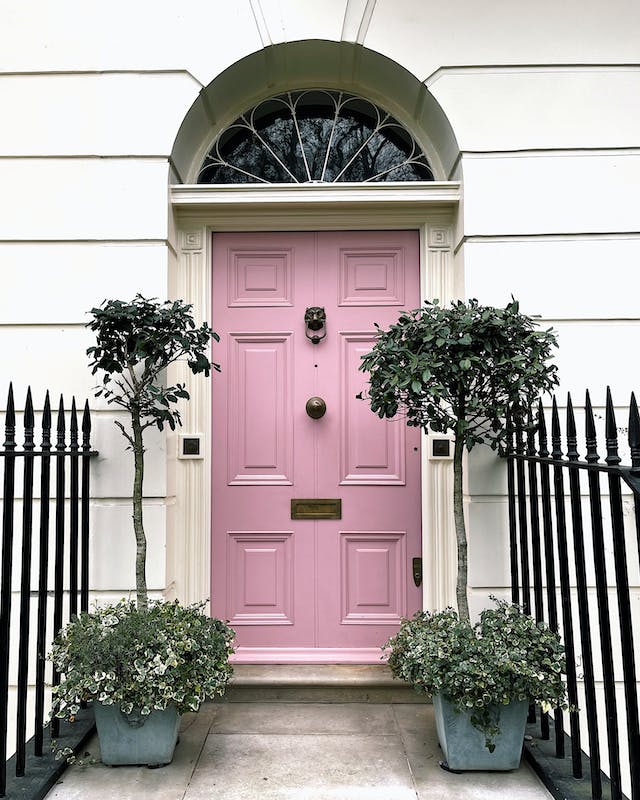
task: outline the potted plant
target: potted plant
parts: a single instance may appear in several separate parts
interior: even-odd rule
[[[482,610],[479,622],[473,625],[459,617],[455,610],[449,609],[436,613],[418,612],[411,620],[403,620],[399,633],[388,641],[389,663],[393,675],[412,684],[416,691],[432,695],[438,737],[444,756],[442,766],[452,771],[475,770],[508,770],[517,768],[520,760],[528,707],[531,702],[542,704],[544,708],[566,707],[566,692],[562,677],[565,667],[564,650],[556,633],[522,612],[517,606],[497,600],[497,608]]]
[[[403,312],[397,322],[385,331],[379,329],[374,347],[363,357],[361,369],[369,372],[368,400],[373,411],[383,418],[403,414],[408,425],[420,427],[426,432],[451,433],[454,439],[453,466],[453,508],[457,545],[456,613],[450,610],[434,616],[420,615],[404,625],[397,641],[391,640],[390,664],[400,663],[393,654],[407,636],[418,636],[419,629],[424,626],[426,639],[436,629],[445,641],[449,637],[460,643],[460,648],[450,652],[451,664],[442,663],[442,668],[460,672],[470,668],[464,645],[475,651],[473,668],[489,672],[494,665],[490,646],[481,644],[485,637],[481,630],[471,625],[467,597],[467,541],[463,501],[463,454],[482,442],[497,450],[503,447],[507,436],[506,419],[510,411],[530,406],[537,397],[557,384],[556,367],[548,363],[556,340],[553,330],[538,330],[533,319],[520,312],[518,302],[513,300],[503,309],[481,305],[473,298],[467,302],[458,301],[445,308],[436,300],[410,312]],[[500,606],[498,616],[485,617],[486,625],[491,623],[494,639],[501,624],[507,625],[502,652],[509,650],[512,625],[520,618],[518,645],[527,651],[527,630],[532,635],[531,646],[538,635],[536,626],[531,627],[518,608],[508,612]],[[430,649],[410,648],[402,659],[415,658],[416,676],[424,667],[422,661],[434,656]],[[429,691],[436,691],[446,702],[449,686],[444,680],[429,682]],[[521,748],[526,709],[525,703],[515,734],[519,754]],[[451,752],[442,738],[449,725],[441,723],[439,728],[440,741],[450,760]],[[406,662],[398,675],[411,676],[412,672]],[[454,696],[452,705],[459,710],[468,706],[461,700],[458,705]],[[481,659],[489,658],[484,667]],[[501,728],[506,724],[502,714]]]
[[[123,601],[77,616],[55,640],[52,655],[56,668],[65,675],[54,691],[56,716],[70,718],[77,714],[82,701],[94,701],[94,709],[103,763],[111,765],[135,764],[164,765],[172,760],[182,713],[198,710],[202,702],[223,693],[232,671],[229,661],[234,633],[226,624],[202,613],[202,605],[183,606],[176,602],[150,602],[145,610],[139,609],[134,602]]]
[[[204,700],[223,693],[232,671],[228,662],[235,633],[224,623],[205,615],[202,604],[183,608],[178,602],[149,601],[146,579],[147,543],[143,519],[144,433],[150,426],[174,428],[182,422],[175,403],[190,396],[182,383],[167,387],[163,381],[168,365],[183,359],[194,374],[220,369],[206,355],[211,339],[219,339],[206,323],[196,327],[189,305],[179,301],[157,302],[138,295],[131,301],[109,300],[93,310],[89,328],[96,333],[96,345],[87,349],[93,374],[103,372],[102,384],[95,394],[128,412],[130,427],[115,421],[133,453],[132,519],[136,545],[135,567],[136,602],[123,601],[76,617],[56,638],[52,652],[53,665],[63,677],[54,691],[53,712],[60,717],[73,717],[82,701],[93,700],[103,763],[161,765],[170,762],[177,739],[179,715],[187,710],[197,710]]]

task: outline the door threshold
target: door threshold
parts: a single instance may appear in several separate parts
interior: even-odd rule
[[[239,664],[235,663],[233,676],[225,694],[218,702],[266,703],[418,703],[427,701],[426,696],[417,694],[409,684],[394,678],[387,664],[380,663],[374,664]]]
[[[264,647],[251,647],[241,646],[236,648],[235,653],[229,660],[236,664],[379,664],[387,659],[383,656],[381,648],[320,648],[306,647],[286,648]]]

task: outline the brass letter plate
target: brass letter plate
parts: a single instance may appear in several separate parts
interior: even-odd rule
[[[337,520],[341,519],[341,499],[291,499],[291,519],[296,520]]]

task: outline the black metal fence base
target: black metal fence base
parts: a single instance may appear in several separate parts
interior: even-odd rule
[[[584,777],[579,779],[573,778],[572,769],[571,740],[565,733],[565,758],[556,758],[555,738],[552,725],[549,740],[539,739],[539,725],[533,724],[527,724],[524,751],[524,757],[556,800],[593,800],[592,785],[590,778],[590,759],[583,751],[582,755],[583,773]],[[611,796],[611,788],[609,778],[601,772],[602,790],[602,800],[608,800]],[[623,795],[624,800],[629,799]]]
[[[48,750],[40,757],[34,756],[34,738],[27,743],[27,755],[25,777],[15,777],[15,755],[7,761],[7,784],[5,797],[15,800],[41,800],[59,779],[68,765],[65,758],[56,760],[54,751]],[[90,708],[80,711],[73,723],[61,722],[59,735],[56,740],[58,748],[71,748],[77,755],[95,730],[94,711]],[[45,730],[45,742],[48,737],[48,726]]]

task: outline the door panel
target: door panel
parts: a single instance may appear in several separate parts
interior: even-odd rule
[[[419,253],[417,232],[380,232],[215,234],[213,238],[213,326],[222,336],[221,374],[213,384],[213,468],[212,613],[230,620],[237,632],[238,661],[379,661],[379,647],[397,630],[400,618],[420,608],[421,593],[412,580],[411,559],[421,554],[420,432],[406,427],[402,420],[380,421],[356,395],[366,386],[366,376],[358,370],[361,356],[372,346],[375,322],[384,327],[397,319],[399,309],[419,306]],[[291,520],[291,499],[342,498],[342,519]],[[326,308],[326,337],[314,345],[305,334],[304,313],[312,305]],[[315,420],[306,415],[305,404],[311,396],[322,396],[328,408],[324,417]]]
[[[243,532],[229,531],[227,569],[235,579],[230,582],[227,607],[231,624],[284,624],[293,625],[293,589],[294,583],[293,532],[259,531]]]
[[[292,484],[293,438],[291,434],[292,392],[292,333],[230,334],[228,376],[230,401],[228,455],[229,471],[229,485],[248,484]]]
[[[361,359],[371,348],[374,338],[371,333],[340,333],[341,397],[341,462],[340,485],[357,484],[404,485],[405,449],[405,425],[380,424],[379,418],[371,412],[368,404],[357,398],[357,394],[366,388],[366,378],[358,369]]]

